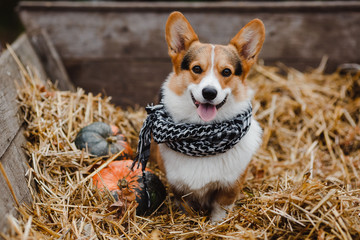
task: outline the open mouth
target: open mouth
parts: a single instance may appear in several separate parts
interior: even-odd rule
[[[197,112],[201,119],[207,122],[213,120],[216,116],[218,109],[220,109],[225,103],[227,99],[227,95],[222,102],[216,105],[209,103],[202,103],[198,101],[194,98],[193,94],[191,92],[191,97],[193,102],[197,109]]]

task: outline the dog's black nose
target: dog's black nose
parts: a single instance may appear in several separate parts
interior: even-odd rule
[[[204,98],[204,99],[209,101],[215,99],[217,95],[217,90],[215,88],[211,87],[206,87],[202,89],[202,94]]]

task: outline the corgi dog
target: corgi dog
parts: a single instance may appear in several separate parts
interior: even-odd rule
[[[168,52],[172,60],[173,70],[162,85],[162,102],[175,123],[206,124],[217,123],[231,119],[245,111],[249,104],[253,93],[246,84],[245,80],[251,67],[256,61],[265,38],[265,29],[261,20],[255,19],[246,24],[232,39],[228,45],[221,45],[201,43],[189,22],[180,12],[172,12],[168,18],[166,25],[166,39],[168,46]],[[210,156],[199,157],[186,155],[170,149],[166,144],[158,144],[158,149],[161,157],[157,157],[160,168],[165,172],[167,180],[178,203],[183,206],[187,206],[198,212],[208,215],[213,222],[218,222],[225,218],[228,210],[230,210],[238,198],[247,167],[254,153],[261,145],[262,130],[257,121],[252,118],[250,127],[245,136],[234,146],[225,152]],[[184,207],[185,210],[190,208]]]

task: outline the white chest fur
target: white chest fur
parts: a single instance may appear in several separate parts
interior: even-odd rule
[[[194,157],[185,155],[174,151],[170,149],[164,144],[159,144],[160,151],[164,161],[168,182],[174,186],[186,186],[192,190],[197,190],[202,188],[206,185],[213,182],[217,182],[222,185],[233,184],[245,170],[251,159],[253,154],[259,147],[261,143],[261,139],[262,131],[257,121],[253,120],[247,134],[243,137],[239,143],[225,153],[207,157]]]

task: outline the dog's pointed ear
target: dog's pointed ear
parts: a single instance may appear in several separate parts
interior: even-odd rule
[[[174,58],[180,53],[188,49],[192,42],[197,41],[198,37],[194,31],[190,24],[184,16],[184,15],[179,12],[174,12],[170,14],[166,24],[166,39],[168,46],[168,50],[170,57]]]
[[[241,58],[245,61],[251,66],[255,62],[264,42],[265,38],[265,29],[264,25],[262,21],[258,19],[254,19],[244,26],[229,43],[235,46]]]

